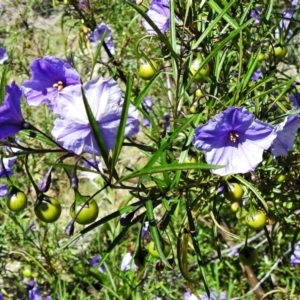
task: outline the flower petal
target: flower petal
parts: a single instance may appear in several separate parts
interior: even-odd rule
[[[290,116],[285,118],[285,120],[281,123],[275,126],[275,131],[277,135],[276,139],[274,140],[272,145],[271,148],[271,152],[274,157],[281,156],[279,155],[286,156],[287,156],[289,149],[290,151],[293,147],[294,143],[299,126],[300,122],[300,119],[298,115],[293,115],[295,116]]]

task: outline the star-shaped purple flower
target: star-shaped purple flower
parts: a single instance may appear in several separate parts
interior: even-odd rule
[[[105,34],[105,36],[104,40],[108,48],[112,55],[116,54],[115,53],[115,49],[114,44],[112,40],[112,31],[110,27],[104,23],[102,22],[94,31],[88,34],[88,38],[90,42],[96,43],[100,42],[104,34]]]
[[[33,106],[37,106],[42,104],[46,102],[54,113],[58,113],[56,107],[56,99],[60,91],[61,91],[66,87],[78,84],[80,84],[80,76],[78,72],[67,62],[55,57],[51,56],[47,56],[40,59],[36,59],[31,63],[30,67],[32,76],[31,80],[26,81],[22,84],[22,88],[23,92],[28,104]]]
[[[6,48],[0,47],[0,64],[2,64],[9,58],[7,53],[5,49]]]
[[[156,25],[162,33],[165,33],[168,29],[169,31],[170,23],[170,14],[169,1],[167,0],[152,0],[148,12],[147,10],[147,14]],[[152,26],[144,19],[142,19],[142,23],[148,33],[152,35],[156,35],[157,34],[155,30],[153,30]]]
[[[19,87],[13,81],[11,86],[6,85],[6,95],[2,104],[0,108],[0,139],[8,137],[19,132],[23,127],[25,123],[21,110],[20,102],[22,93]]]
[[[107,149],[109,150],[114,147],[116,136],[120,121],[123,106],[122,103],[122,93],[116,81],[112,79],[105,79],[101,77],[96,80],[89,81],[82,86],[80,85],[66,87],[58,96],[58,108],[60,112],[60,117],[55,120],[52,134],[57,141],[65,148],[75,153],[80,154],[84,151],[98,156],[100,153],[91,129],[84,105],[81,88],[83,88],[86,97],[99,127],[99,129]],[[130,104],[125,132],[125,136],[128,137],[138,133],[139,129],[138,111]]]
[[[263,150],[268,150],[276,136],[273,131],[273,127],[268,124],[256,119],[253,114],[248,111],[243,107],[230,107],[218,115],[207,123],[196,128],[194,137],[192,142],[197,149],[205,151],[206,163],[225,166],[224,168],[212,170],[213,173],[223,176],[230,174],[241,173],[246,173],[255,169],[262,160]]]

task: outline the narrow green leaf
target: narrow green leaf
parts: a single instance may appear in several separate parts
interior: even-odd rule
[[[225,166],[220,166],[207,164],[203,163],[177,163],[175,164],[168,164],[157,166],[150,167],[146,167],[140,170],[138,170],[132,173],[121,178],[120,178],[119,182],[122,182],[132,178],[139,177],[143,175],[158,173],[164,172],[168,172],[180,170],[191,170],[202,169],[206,170],[223,168]]]
[[[232,0],[223,10],[213,1],[208,1],[208,3],[211,7],[213,9],[218,13],[218,16],[215,18],[201,35],[199,39],[193,45],[193,47],[194,49],[198,47],[211,32],[215,27],[220,20],[224,17],[225,18],[223,19],[228,18],[230,22],[228,23],[235,29],[239,28],[238,27],[238,24],[227,15],[226,13],[230,8],[236,1],[237,0]]]
[[[142,102],[142,101],[147,95],[149,91],[152,87],[156,81],[160,74],[158,71],[154,76],[147,84],[143,89],[143,90],[139,92],[139,94],[134,101],[134,105],[135,107],[139,107],[139,106]]]
[[[237,2],[237,0],[233,0],[228,3],[223,9],[219,7],[217,3],[211,0],[207,2],[210,6],[212,8],[218,13],[218,15],[215,20],[218,20],[219,22],[220,17],[227,21],[235,30],[236,28],[237,30],[238,26],[237,22],[228,15],[227,12],[230,8],[232,6]]]
[[[83,88],[81,86],[83,100],[86,111],[89,121],[93,135],[96,141],[96,143],[101,153],[101,155],[103,159],[108,170],[113,170],[113,172],[109,175],[112,175],[117,181],[118,177],[118,176],[114,168],[112,167],[111,169],[110,164],[109,155],[108,151],[104,142],[104,140],[100,132],[99,127],[92,111],[89,104],[84,92]]]
[[[216,44],[215,48],[211,51],[207,57],[205,57],[199,66],[199,70],[203,68],[211,59],[217,55],[217,53],[241,31],[250,25],[253,21],[254,20],[250,19],[240,27],[233,31],[225,38],[220,42]],[[187,84],[185,88],[185,91],[188,91],[189,88],[194,81],[194,79],[197,74],[196,72],[191,78]],[[197,43],[195,44],[198,44],[198,40]]]
[[[114,173],[113,172],[113,169],[115,166],[118,160],[122,147],[124,139],[125,130],[127,121],[129,108],[130,104],[131,91],[132,87],[132,78],[130,75],[127,79],[127,81],[125,97],[123,104],[122,112],[120,122],[117,133],[116,138],[116,140],[112,154],[111,166],[111,170],[110,174]]]
[[[146,213],[148,221],[149,221],[150,229],[151,236],[154,242],[156,250],[157,250],[160,256],[160,258],[166,266],[168,266],[171,270],[172,268],[164,254],[162,247],[161,248],[162,242],[162,238],[159,231],[154,217],[153,206],[152,200],[147,200],[145,204],[146,204]]]
[[[149,167],[153,165],[160,157],[163,151],[171,144],[173,140],[177,138],[178,134],[184,131],[193,120],[195,120],[196,119],[192,117],[192,118],[186,120],[186,122],[184,123],[175,130],[171,135],[163,141],[160,147],[152,156],[146,165],[146,167]]]
[[[249,188],[260,201],[262,205],[266,211],[267,213],[269,210],[269,208],[267,204],[262,196],[258,190],[250,183],[242,177],[239,175],[233,175],[233,177],[234,177],[239,181]]]
[[[33,138],[38,141],[42,142],[50,146],[54,146],[57,147],[57,146],[54,141],[52,141],[49,139],[44,136],[46,135],[43,135],[35,131],[29,130],[23,130],[18,133],[21,136],[28,138]]]
[[[0,84],[0,105],[2,104],[5,96],[5,87],[7,82],[8,66],[4,66],[2,70],[2,74]]]
[[[187,281],[196,284],[200,283],[198,281],[190,277],[189,272],[187,255],[188,257],[188,244],[189,236],[190,234],[186,231],[187,229],[185,226],[186,222],[186,218],[185,216],[183,224],[182,222],[182,227],[179,232],[177,239],[177,254],[178,264],[180,271],[183,276]]]
[[[196,252],[197,256],[197,262],[200,269],[200,273],[203,281],[206,292],[209,296],[210,292],[206,278],[205,271],[202,265],[202,257],[201,253],[200,248],[197,237],[197,233],[192,214],[192,207],[191,205],[189,195],[186,200],[186,209],[189,225],[189,227],[193,244],[195,252]]]

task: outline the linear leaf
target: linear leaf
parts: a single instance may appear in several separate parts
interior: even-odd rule
[[[119,182],[122,182],[132,178],[138,177],[144,175],[158,173],[164,172],[168,171],[168,172],[180,170],[192,170],[201,169],[206,170],[223,168],[225,166],[220,166],[202,163],[177,163],[175,164],[168,164],[157,166],[150,167],[146,167],[140,170],[134,172],[128,175],[121,178],[120,178]]]
[[[127,79],[127,81],[125,97],[123,104],[122,112],[120,122],[117,133],[116,137],[116,141],[114,147],[112,155],[111,170],[110,174],[112,174],[113,173],[113,169],[115,166],[119,157],[122,147],[124,139],[125,130],[128,116],[128,112],[130,104],[130,100],[132,85],[132,79],[130,75]]]

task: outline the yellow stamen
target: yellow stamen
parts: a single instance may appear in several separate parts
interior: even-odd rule
[[[229,137],[231,141],[235,143],[237,140],[237,138],[240,136],[236,133],[232,132],[230,132]]]

